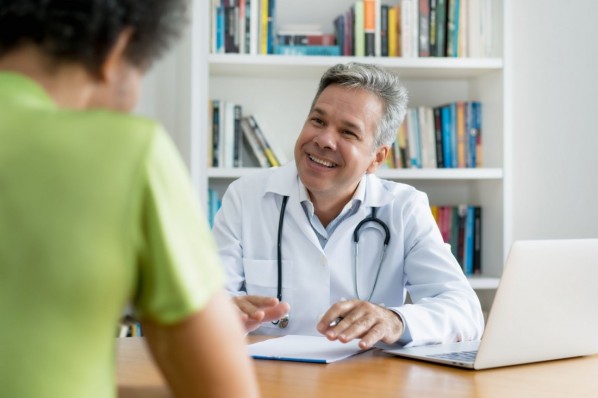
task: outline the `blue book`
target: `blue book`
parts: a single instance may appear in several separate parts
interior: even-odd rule
[[[473,275],[474,271],[473,270],[474,242],[475,216],[475,210],[474,206],[467,206],[467,209],[465,225],[465,236],[463,256],[464,256],[464,270],[466,275]]]
[[[274,48],[274,54],[281,55],[303,55],[326,56],[340,56],[340,47],[336,45],[275,45]]]
[[[452,123],[449,104],[441,107],[442,138],[444,163],[444,168],[451,168],[452,166],[451,126]]]
[[[274,54],[275,37],[276,23],[275,15],[276,13],[276,0],[268,0],[268,12],[267,27],[268,31],[267,42],[267,54]]]

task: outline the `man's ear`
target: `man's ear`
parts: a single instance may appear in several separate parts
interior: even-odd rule
[[[119,34],[116,40],[99,69],[99,79],[103,82],[108,82],[112,80],[117,72],[120,63],[124,57],[125,52],[132,36],[133,32],[133,28],[124,28]]]
[[[368,173],[374,173],[383,162],[385,162],[389,153],[389,147],[387,146],[381,146],[376,149],[375,155],[373,160],[369,166],[366,171]]]

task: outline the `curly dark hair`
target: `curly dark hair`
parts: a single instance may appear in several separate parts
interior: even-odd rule
[[[82,63],[91,73],[96,73],[121,32],[126,28],[132,28],[133,34],[125,55],[130,62],[139,67],[147,67],[162,55],[185,24],[188,0],[0,0],[0,57],[12,50],[26,43],[32,43],[38,46],[48,55],[58,61],[76,61]]]

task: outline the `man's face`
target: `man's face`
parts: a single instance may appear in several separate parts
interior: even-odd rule
[[[387,146],[374,149],[374,142],[377,125],[383,114],[383,102],[374,94],[364,89],[351,89],[336,85],[330,85],[322,92],[311,111],[295,144],[294,154],[299,176],[309,192],[312,200],[322,199],[327,200],[349,200],[356,188],[364,173],[375,171],[379,164],[384,161],[388,152]]]

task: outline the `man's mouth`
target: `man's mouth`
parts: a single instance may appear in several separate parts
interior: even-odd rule
[[[315,163],[316,163],[325,167],[332,168],[336,167],[337,165],[338,164],[318,158],[312,155],[308,155],[308,158]]]

